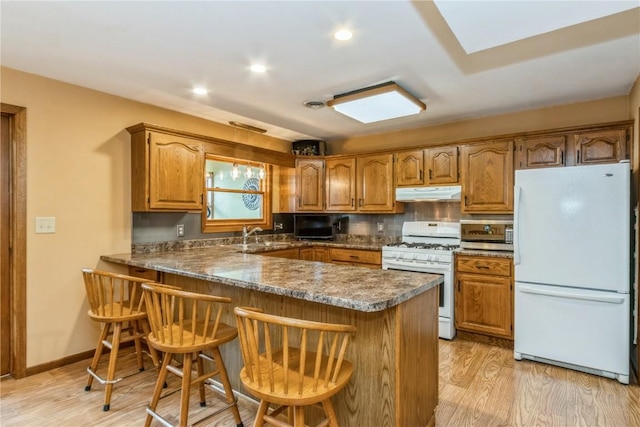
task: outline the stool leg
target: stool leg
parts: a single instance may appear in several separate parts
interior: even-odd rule
[[[91,371],[96,372],[100,359],[104,346],[103,342],[106,340],[109,333],[111,327],[111,323],[105,323],[103,327],[102,331],[97,343],[95,352],[90,367]],[[85,391],[90,391],[91,387],[94,377],[89,373],[87,383],[85,387]]]
[[[204,384],[204,380],[198,383],[199,392],[200,400],[200,406],[205,408],[206,404],[205,389]],[[196,353],[197,363],[197,375],[199,379],[204,373],[204,364],[202,359],[200,356],[201,352]]]
[[[110,408],[110,402],[113,386],[113,381],[115,377],[116,366],[120,342],[121,337],[122,323],[120,322],[115,322],[112,340],[112,346],[109,359],[108,373],[107,374],[105,389],[105,396],[103,410],[107,412]]]
[[[295,406],[293,407],[294,417],[294,427],[305,427],[304,420],[305,419],[304,412],[304,407],[302,406]]]
[[[263,427],[264,425],[264,420],[263,418],[265,414],[266,416],[269,406],[269,402],[268,402],[263,399],[262,399],[259,404],[258,410],[255,419],[254,423],[254,427]]]
[[[321,402],[324,409],[326,416],[329,421],[329,426],[332,427],[338,427],[338,423],[336,414],[333,407],[332,403],[330,399],[327,399]]]
[[[145,341],[152,359],[154,367],[158,368],[160,365],[159,355],[157,350],[153,346],[149,344],[148,338],[150,331],[149,325],[146,318],[140,321],[143,332],[145,337]]]
[[[181,402],[180,407],[180,416],[179,427],[186,427],[187,425],[189,405],[190,396],[191,376],[191,372],[194,353],[189,353],[184,355],[183,361],[182,376]]]
[[[168,372],[167,368],[172,358],[172,354],[165,352],[162,364],[159,371],[151,402],[150,401],[149,408],[154,411],[155,411],[163,389],[166,379]],[[145,427],[149,427],[151,423],[153,418],[151,414],[147,414],[145,422]]]
[[[137,359],[138,366],[140,371],[144,371],[144,364],[142,352],[141,342],[141,338],[134,338],[134,342]],[[133,320],[135,321],[130,322],[130,334],[137,335],[141,334],[140,326],[138,320]]]
[[[233,393],[233,390],[230,383],[226,369],[223,359],[218,347],[215,347],[211,350],[214,357],[217,369],[219,370],[220,379],[223,385],[225,392],[227,403],[232,404],[233,402],[232,410],[237,426],[243,425],[239,412],[237,405],[237,402]]]

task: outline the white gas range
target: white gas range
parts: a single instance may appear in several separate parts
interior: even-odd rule
[[[454,321],[453,266],[453,251],[460,246],[460,224],[456,222],[416,221],[403,222],[402,233],[402,243],[387,245],[382,248],[382,269],[389,269],[427,273],[443,275],[443,282],[440,286],[439,321],[439,337],[452,340],[456,333]]]

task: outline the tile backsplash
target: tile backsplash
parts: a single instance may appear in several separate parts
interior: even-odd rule
[[[405,203],[405,213],[392,215],[384,214],[336,214],[336,218],[348,217],[347,226],[338,233],[351,235],[400,237],[404,221],[460,221],[460,202],[438,202],[436,203]],[[132,235],[132,243],[137,244],[155,242],[163,242],[231,237],[241,237],[241,232],[207,233],[201,233],[201,215],[197,213],[182,213],[134,212],[132,219],[133,228]],[[267,230],[264,234],[278,234],[293,233],[293,214],[273,214],[273,223],[283,223],[283,228],[279,230]],[[184,225],[185,233],[184,237],[177,237],[176,228],[179,224]]]

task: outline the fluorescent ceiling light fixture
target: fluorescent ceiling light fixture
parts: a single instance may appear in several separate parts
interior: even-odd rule
[[[333,100],[328,100],[327,105],[333,108],[340,113],[348,116],[363,123],[369,123],[417,114],[426,109],[426,105],[394,82],[388,82],[382,84],[334,96]]]
[[[194,87],[192,90],[194,94],[201,95],[206,95],[208,92],[209,91],[205,88],[201,87]]]

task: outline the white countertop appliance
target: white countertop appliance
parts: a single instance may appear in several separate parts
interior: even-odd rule
[[[455,222],[415,221],[403,222],[401,243],[384,246],[382,250],[382,269],[390,269],[437,274],[443,275],[443,282],[440,286],[439,300],[439,334],[441,338],[452,339],[456,333],[454,320],[453,269],[453,251],[459,247],[460,241],[460,224]]]
[[[514,356],[518,360],[524,358],[558,365],[615,379],[624,384],[629,384],[630,334],[630,277],[631,252],[630,167],[628,163],[522,170],[515,172],[514,249],[515,277],[516,282]]]

